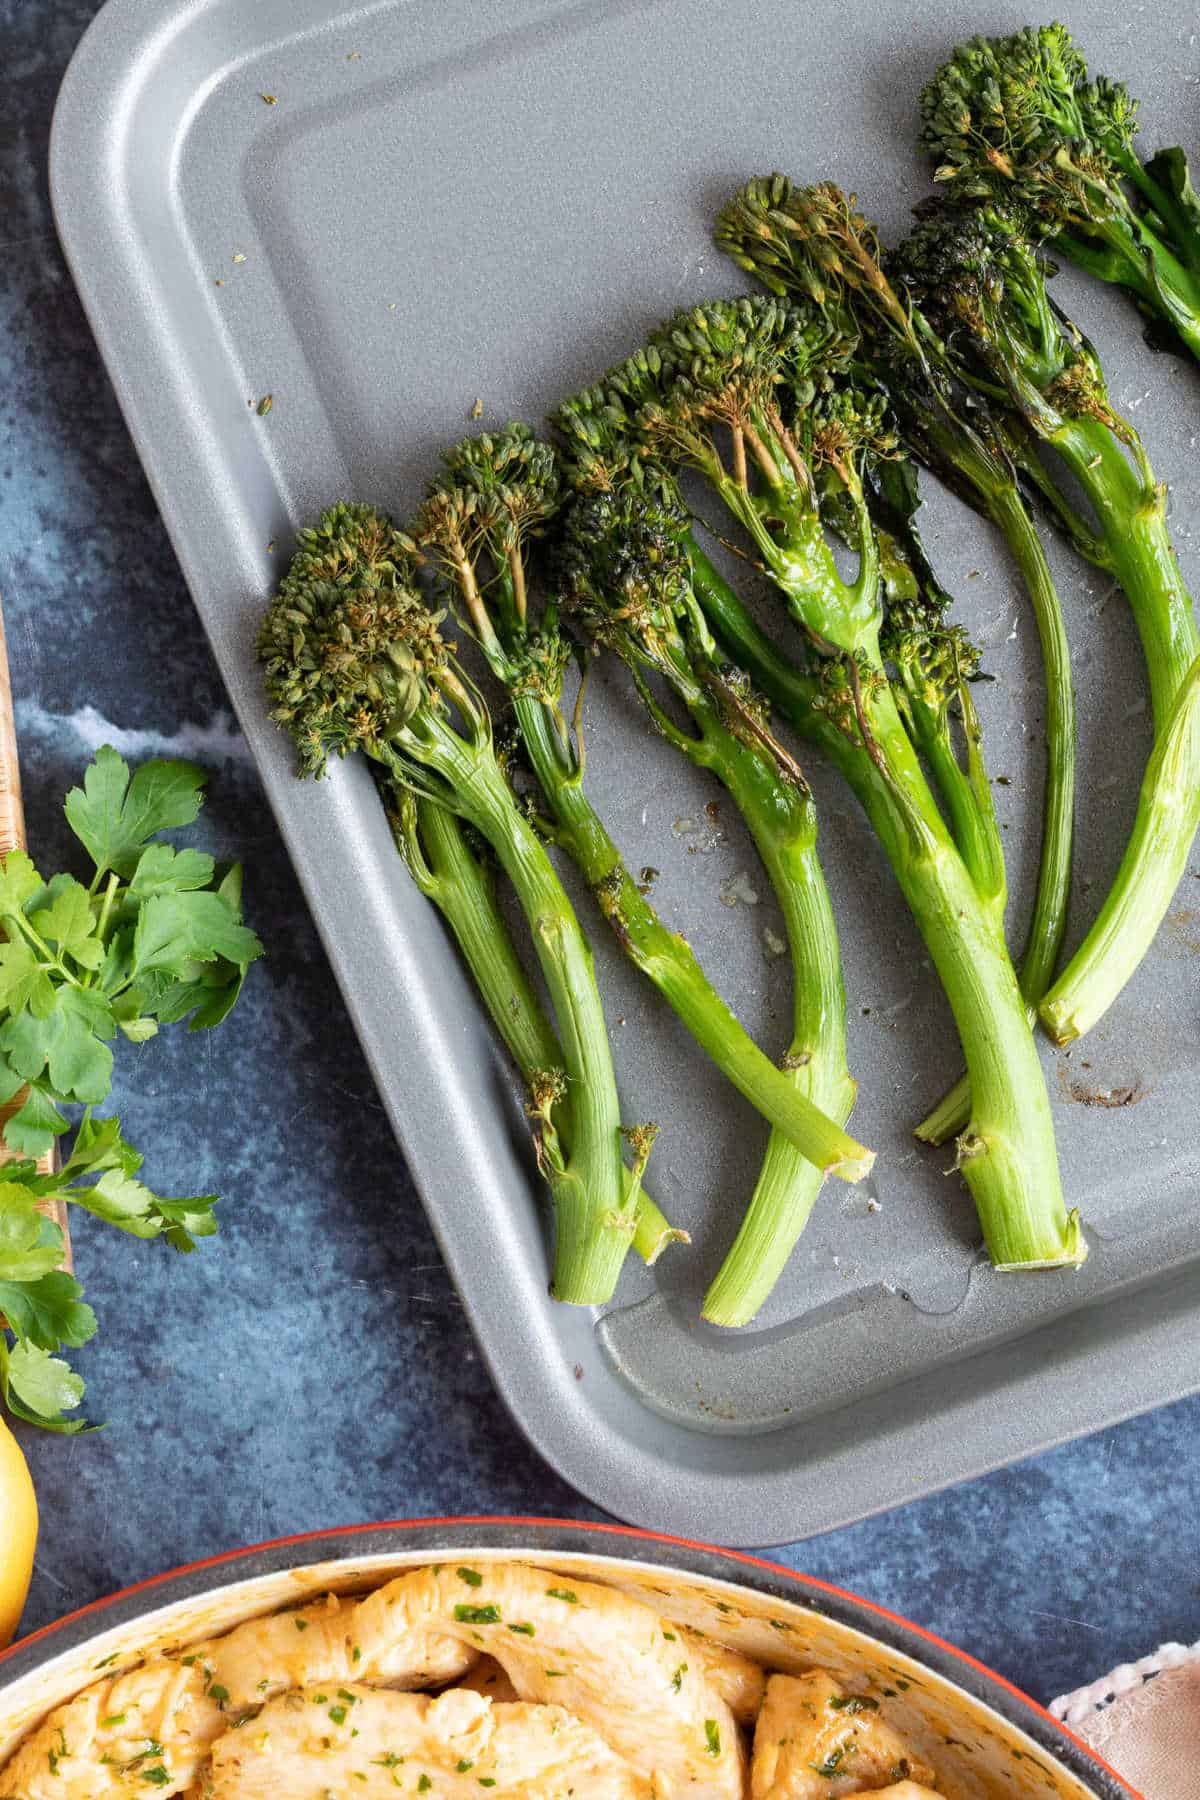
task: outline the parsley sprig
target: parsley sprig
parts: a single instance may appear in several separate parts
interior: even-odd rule
[[[163,841],[158,834],[193,822],[202,803],[205,772],[189,762],[154,760],[132,773],[115,749],[103,747],[66,800],[66,818],[94,865],[88,886],[68,872],[45,879],[23,850],[9,853],[0,875],[0,1104],[28,1092],[4,1128],[4,1141],[14,1159],[0,1167],[0,1323],[0,1399],[17,1416],[58,1431],[77,1431],[81,1423],[64,1417],[83,1399],[83,1381],[56,1352],[85,1344],[96,1332],[96,1318],[75,1278],[62,1270],[63,1233],[38,1205],[65,1201],[140,1239],[161,1238],[181,1253],[216,1231],[215,1195],[172,1199],[155,1194],[139,1177],[143,1158],[123,1137],[118,1119],[92,1116],[110,1090],[117,1033],[139,1044],[186,1017],[192,1030],[215,1027],[228,1014],[262,945],[241,920],[239,866],[219,875],[211,855]],[[56,1173],[40,1172],[36,1163],[70,1127],[64,1108],[85,1107],[72,1147]]]
[[[235,865],[218,882],[212,857],[194,849],[177,849],[156,834],[194,821],[202,803],[204,771],[187,762],[152,760],[133,773],[115,749],[103,747],[65,803],[66,818],[95,865],[89,886],[67,872],[45,880],[24,851],[9,853],[0,876],[0,925],[8,941],[0,946],[0,1104],[28,1085],[30,1095],[3,1131],[11,1150],[36,1159],[69,1127],[62,1106],[100,1104],[110,1091],[113,1059],[109,1044],[119,1031],[136,1043],[147,1040],[162,1026],[188,1017],[193,1030],[217,1025],[236,1001],[246,970],[263,949],[240,915],[240,869]]]

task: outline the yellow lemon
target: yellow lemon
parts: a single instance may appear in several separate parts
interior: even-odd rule
[[[0,1418],[0,1650],[10,1642],[16,1631],[31,1579],[38,1524],[36,1497],[28,1466],[15,1438]]]

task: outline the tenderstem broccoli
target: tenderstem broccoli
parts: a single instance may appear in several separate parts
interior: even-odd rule
[[[542,593],[527,567],[533,543],[559,506],[559,471],[553,447],[534,438],[528,427],[514,423],[503,432],[469,438],[444,456],[444,469],[409,528],[412,546],[438,570],[443,594],[477,642],[490,669],[510,695],[521,738],[546,807],[553,839],[574,861],[626,954],[653,983],[723,1074],[820,1170],[856,1182],[870,1170],[874,1154],[858,1143],[755,1044],[713,987],[684,937],[667,929],[624,865],[622,857],[585,790],[580,703],[569,721],[562,704],[564,677],[573,652],[559,625],[557,604]]]
[[[570,1095],[556,1078],[564,1063],[561,1046],[513,941],[497,898],[492,864],[480,840],[471,843],[469,828],[444,806],[400,788],[388,808],[395,841],[420,890],[440,911],[474,980],[491,1022],[508,1050],[525,1084],[530,1115],[536,1121],[548,1094],[552,1102],[552,1124],[560,1144],[569,1154],[573,1133]],[[653,1264],[672,1242],[688,1242],[688,1233],[670,1225],[636,1172],[626,1171],[626,1204],[637,1212],[633,1248],[647,1264]]]
[[[817,819],[811,793],[799,766],[770,731],[768,712],[740,669],[723,659],[695,595],[684,537],[691,519],[668,482],[658,494],[628,479],[618,486],[580,494],[566,516],[559,558],[559,588],[568,611],[594,643],[617,654],[627,664],[657,730],[697,767],[712,773],[730,794],[750,832],[783,915],[793,973],[793,1037],[783,1062],[800,1091],[841,1123],[849,1118],[857,1091],[846,1062],[845,999],[835,921],[817,850]],[[822,1183],[822,1172],[802,1157],[783,1133],[774,1130],[744,1221],[703,1302],[702,1316],[725,1327],[746,1324],[766,1302],[809,1218]],[[685,708],[689,726],[677,723],[659,694],[663,688]],[[559,414],[569,433],[570,403]]]
[[[1122,82],[1090,76],[1083,58],[1063,25],[1051,24],[996,38],[977,37],[958,48],[922,91],[921,142],[932,159],[934,178],[954,202],[995,202],[1020,207],[1034,236],[1091,274],[1127,289],[1141,309],[1200,357],[1200,201],[1193,188],[1184,151],[1174,146],[1143,162],[1135,149],[1138,105]]]
[[[905,716],[911,702],[904,678],[889,671],[906,664],[916,684],[956,683],[960,702],[966,694],[963,658],[935,641],[939,627],[916,610],[885,621],[881,603],[880,552],[864,489],[864,467],[896,446],[879,394],[852,374],[856,340],[815,306],[796,308],[767,298],[706,305],[675,317],[589,396],[598,474],[620,420],[638,455],[699,476],[737,522],[799,631],[799,662],[782,655],[697,545],[691,549],[695,591],[724,646],[793,725],[828,752],[864,805],[913,912],[953,1008],[972,1080],[972,1113],[957,1158],[974,1196],[990,1254],[999,1268],[1078,1264],[1088,1248],[1077,1217],[1063,1202],[1048,1098],[1027,1013],[1004,942],[1002,864],[978,880],[963,858],[926,780]],[[859,564],[851,577],[842,576],[827,539],[823,495],[835,482],[854,520]],[[967,767],[979,810],[991,811],[990,791],[980,765]]]
[[[1112,405],[1097,350],[1049,297],[1044,258],[1022,235],[1021,222],[1000,206],[982,205],[967,212],[933,207],[895,256],[896,278],[917,305],[940,325],[961,378],[1053,453],[1043,465],[1046,486],[1057,489],[1056,515],[1088,559],[1115,578],[1129,601],[1146,658],[1156,742],[1143,780],[1135,828],[1114,882],[1086,938],[1040,1002],[1041,1019],[1056,1041],[1067,1042],[1093,1027],[1136,970],[1157,932],[1189,854],[1200,816],[1200,761],[1196,761],[1195,684],[1189,679],[1200,652],[1200,630],[1169,539],[1166,487],[1157,480],[1139,433]],[[1089,512],[1081,515],[1070,483],[1082,495]]]
[[[1036,481],[1039,464],[1027,434],[1013,434],[978,394],[965,395],[940,334],[910,296],[899,294],[888,275],[878,234],[847,195],[830,182],[801,188],[780,174],[751,181],[723,209],[716,224],[717,243],[773,293],[816,307],[824,320],[855,343],[854,364],[860,376],[886,391],[908,448],[955,493],[1002,532],[1022,576],[1034,614],[1045,676],[1047,756],[1037,891],[1020,965],[1021,990],[1035,1009],[1054,975],[1066,923],[1072,864],[1075,774],[1075,707],[1068,642],[1061,607],[1042,543],[1021,490],[1022,480]],[[963,1078],[917,1129],[917,1135],[939,1142],[964,1130],[970,1111],[969,1081]]]
[[[554,1011],[562,1062],[547,1070],[533,1099],[539,1160],[552,1194],[556,1219],[552,1292],[564,1301],[591,1305],[609,1300],[637,1225],[621,1156],[621,1118],[611,1054],[589,943],[539,837],[518,805],[496,752],[489,710],[417,589],[415,560],[390,521],[368,506],[339,504],[324,512],[318,526],[300,533],[295,557],[265,616],[258,641],[273,718],[293,735],[302,774],[321,775],[329,757],[359,750],[384,770],[392,783],[460,817],[488,842],[511,883],[526,918]],[[571,1136],[566,1146],[559,1137],[554,1116],[565,1090],[570,1102]]]

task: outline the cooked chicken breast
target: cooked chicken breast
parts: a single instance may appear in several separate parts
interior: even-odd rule
[[[356,1626],[364,1657],[377,1662],[383,1646],[443,1630],[499,1661],[523,1700],[562,1705],[600,1732],[614,1749],[647,1778],[660,1778],[678,1800],[741,1800],[744,1790],[744,1752],[733,1713],[706,1672],[704,1659],[680,1631],[639,1602],[609,1588],[516,1564],[482,1565],[477,1568],[444,1566],[405,1573],[362,1604]]]
[[[765,1698],[755,1729],[751,1774],[751,1800],[834,1800],[880,1790],[893,1794],[893,1800],[914,1800],[904,1787],[912,1787],[918,1797],[934,1773],[916,1758],[898,1735],[878,1714],[878,1701],[842,1690],[829,1674],[818,1669],[800,1676],[772,1675],[767,1681]]]
[[[870,1791],[870,1800],[942,1800],[934,1790],[908,1780],[884,1788]],[[860,1790],[858,1795],[849,1797],[849,1800],[867,1800],[868,1790]]]
[[[16,1800],[102,1800],[136,1793],[174,1795],[190,1785],[211,1741],[226,1724],[218,1698],[205,1693],[205,1678],[197,1665],[158,1658],[129,1673],[94,1685],[74,1700],[54,1710],[18,1751],[3,1774],[4,1793]]]
[[[437,1698],[349,1685],[324,1684],[274,1698],[252,1722],[218,1740],[201,1791],[212,1800],[322,1800],[351,1792],[365,1800],[395,1800],[398,1785],[407,1793],[428,1792],[438,1800],[480,1800],[481,1787],[498,1800],[507,1795],[541,1800],[654,1800],[654,1786],[619,1759],[598,1734],[558,1706],[495,1703],[473,1691],[453,1688]]]
[[[660,1618],[647,1604],[607,1587],[519,1564],[415,1568],[363,1599],[327,1598],[236,1627],[222,1637],[148,1659],[140,1668],[104,1679],[50,1715],[15,1754],[0,1779],[5,1800],[127,1800],[153,1792],[161,1800],[323,1800],[333,1794],[392,1795],[398,1786],[442,1800],[493,1790],[534,1800],[744,1800],[853,1800],[937,1800],[931,1771],[883,1718],[873,1696],[843,1690],[826,1671],[765,1677],[757,1665],[702,1633]],[[750,1771],[737,1720],[757,1720]],[[445,1688],[436,1698],[404,1689]]]
[[[689,1627],[668,1625],[685,1645],[690,1660],[694,1657],[703,1668],[709,1684],[728,1705],[738,1723],[750,1727],[755,1722],[765,1694],[766,1676],[761,1666],[742,1654]]]
[[[520,1698],[503,1668],[493,1657],[484,1656],[456,1683],[458,1687],[476,1692],[494,1701],[512,1702]]]
[[[210,1745],[241,1714],[280,1692],[317,1682],[346,1682],[356,1677],[398,1688],[440,1685],[462,1675],[479,1656],[474,1647],[445,1634],[409,1633],[381,1647],[378,1662],[369,1663],[354,1629],[362,1602],[329,1597],[301,1608],[246,1622],[218,1639],[196,1645],[174,1656],[155,1656],[135,1671],[98,1684],[52,1714],[21,1748],[5,1772],[6,1790],[17,1800],[106,1800],[106,1796],[151,1793],[164,1800],[189,1788]]]

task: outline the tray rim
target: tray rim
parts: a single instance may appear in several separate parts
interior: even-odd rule
[[[725,1512],[738,1521],[730,1542],[781,1545],[859,1521],[1200,1391],[1200,1256],[966,1356],[957,1368],[1041,1346],[1053,1358],[1055,1339],[1072,1340],[1089,1314],[1114,1313],[1148,1291],[1168,1290],[1159,1316],[1130,1325],[1110,1342],[1107,1366],[1093,1362],[1091,1381],[1056,1397],[1057,1423],[1027,1434],[1015,1421],[1044,1417],[1046,1398],[1038,1370],[1007,1381],[1008,1423],[986,1390],[953,1407],[961,1432],[934,1437],[942,1466],[932,1472],[919,1431],[906,1427],[881,1458],[877,1439],[844,1458],[838,1485],[855,1487],[855,1504],[821,1508],[819,1486],[803,1486],[803,1450],[787,1466],[756,1475],[752,1487],[707,1468],[692,1468],[680,1484],[661,1461],[628,1447],[640,1470],[604,1470],[583,1409],[562,1410],[563,1386],[536,1357],[518,1369],[500,1355],[470,1301],[471,1271],[427,1190],[434,1185],[419,1126],[422,1109],[411,1094],[394,1095],[379,1080],[369,1034],[350,991],[350,964],[314,898],[314,878],[295,852],[291,826],[300,783],[275,781],[266,761],[266,746],[231,678],[202,598],[204,586],[172,500],[187,462],[216,498],[208,462],[184,431],[168,438],[169,414],[148,373],[156,358],[166,367],[159,334],[170,332],[170,316],[152,324],[148,305],[139,313],[136,286],[116,279],[131,253],[119,222],[121,194],[104,153],[106,128],[141,95],[140,54],[178,28],[234,0],[107,0],[86,30],[69,63],[53,112],[49,186],[60,243],[160,514],[230,695],[230,700],[414,1182],[497,1390],[522,1431],[551,1467],[590,1501],[640,1524],[688,1533]],[[347,6],[343,0],[308,0],[329,19],[385,10],[381,2]],[[1185,1282],[1190,1290],[1184,1328],[1169,1300]],[[287,42],[314,29],[298,20],[283,36]],[[1132,1333],[1139,1345],[1134,1356],[1122,1348]],[[129,326],[144,326],[134,350]],[[922,1471],[917,1481],[906,1473],[914,1459]]]

